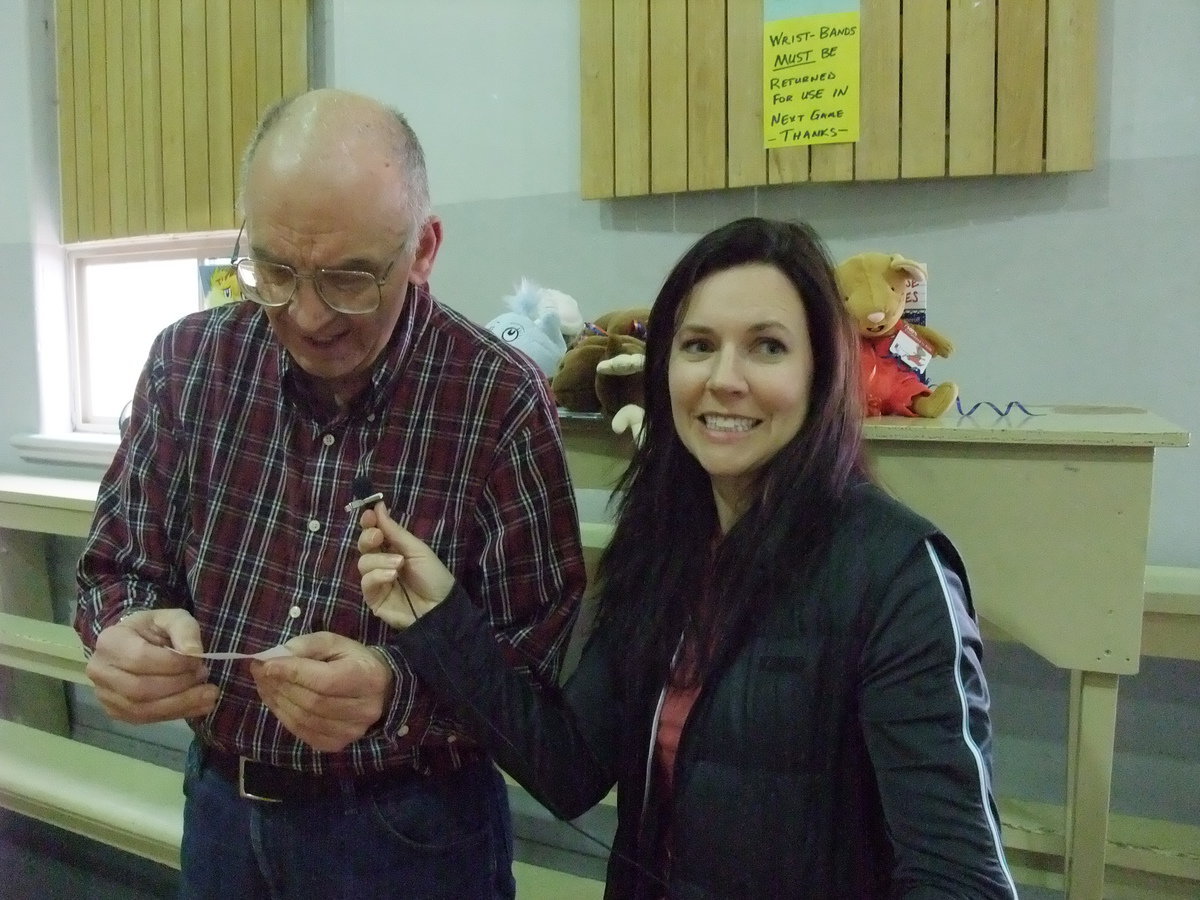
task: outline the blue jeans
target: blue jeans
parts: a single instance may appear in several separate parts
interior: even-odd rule
[[[295,898],[299,900],[367,900],[392,897],[470,900],[514,897],[512,825],[503,778],[490,762],[471,763],[458,772],[434,776],[398,776],[394,784],[358,797],[349,784],[340,798],[309,802],[269,803],[239,798],[236,787],[216,772],[202,768],[202,752],[194,742],[188,754],[184,785],[185,803],[180,896],[186,900],[248,898]]]

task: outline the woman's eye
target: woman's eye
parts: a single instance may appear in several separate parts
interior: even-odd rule
[[[687,353],[701,353],[706,352],[710,349],[710,345],[708,341],[700,338],[690,338],[681,342],[680,347],[681,351]]]
[[[757,349],[767,355],[779,355],[787,352],[787,347],[779,340],[772,338],[763,338],[757,344]]]

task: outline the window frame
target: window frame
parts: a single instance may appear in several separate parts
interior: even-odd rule
[[[69,410],[71,433],[77,436],[117,434],[117,418],[94,415],[90,394],[82,376],[88,369],[91,349],[86,331],[86,270],[88,265],[152,261],[194,259],[198,265],[207,259],[230,258],[238,232],[237,228],[221,230],[99,240],[64,245],[66,336],[69,371]],[[205,308],[198,293],[196,311]]]

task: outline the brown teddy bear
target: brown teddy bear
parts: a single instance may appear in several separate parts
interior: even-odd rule
[[[958,398],[958,388],[953,382],[944,382],[932,388],[924,377],[925,367],[933,356],[947,357],[954,351],[950,340],[932,328],[903,321],[905,286],[909,279],[925,281],[925,266],[896,254],[863,253],[847,259],[837,266],[836,277],[845,305],[859,333],[861,374],[868,415],[898,415],[934,418],[943,414]]]
[[[639,437],[644,416],[644,399],[641,373],[644,367],[644,339],[649,310],[645,308],[631,308],[607,313],[585,326],[584,332],[565,353],[551,382],[551,388],[557,404],[565,410],[583,413],[602,413],[610,419],[613,430],[618,434],[628,430],[636,441]]]

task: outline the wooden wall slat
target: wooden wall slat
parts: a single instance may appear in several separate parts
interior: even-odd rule
[[[169,233],[185,232],[187,228],[187,205],[186,184],[183,57],[182,34],[182,0],[159,0],[160,40],[159,44],[164,202],[164,225]]]
[[[901,27],[901,177],[932,177],[946,175],[946,118],[947,9],[944,2],[904,3]]]
[[[283,0],[281,7],[281,50],[282,54],[281,75],[281,96],[286,97],[294,96],[305,91],[308,85],[308,0]]]
[[[142,93],[143,127],[143,163],[146,203],[146,229],[149,234],[165,232],[165,204],[162,144],[162,111],[160,29],[157,0],[140,0],[141,38],[141,62],[144,89]]]
[[[230,0],[206,0],[205,17],[207,69],[207,119],[206,123],[208,156],[207,164],[208,178],[209,228],[235,228],[234,204],[235,164],[236,155],[232,127],[231,36],[230,21]]]
[[[614,195],[614,141],[613,0],[580,0],[581,122],[581,196],[585,199],[607,198]]]
[[[109,160],[107,84],[107,69],[104,54],[93,52],[89,54],[91,117],[91,139],[88,151],[92,157],[93,211],[93,234],[108,234],[111,227],[111,196],[109,178]],[[105,34],[104,0],[88,0],[88,27],[92,34]]]
[[[726,141],[728,158],[726,180],[729,187],[752,186],[766,183],[766,152],[764,147],[763,106],[763,25],[761,0],[727,0],[726,32],[727,50],[727,112]]]
[[[726,166],[726,5],[725,0],[688,0],[687,32],[688,36],[687,58],[688,190],[725,188]]]
[[[210,227],[208,120],[208,58],[207,27],[205,3],[200,0],[184,0],[182,13],[184,145],[183,152],[185,171],[186,224],[187,230],[203,230]]]
[[[231,40],[231,97],[233,121],[232,127],[237,171],[236,190],[241,190],[240,179],[241,153],[250,137],[260,114],[270,102],[264,99],[260,107],[257,88],[257,37],[255,31],[255,12],[253,3],[242,0],[230,0],[231,34],[238,36]]]
[[[998,0],[997,33],[996,174],[1033,173],[1043,171],[1044,137],[1046,0]]]
[[[98,233],[95,222],[94,182],[92,169],[91,136],[92,121],[90,91],[91,87],[90,73],[89,12],[87,3],[73,3],[74,11],[72,22],[72,48],[75,103],[75,126],[76,144],[75,151],[79,239],[85,240]]]
[[[951,0],[950,12],[949,137],[948,171],[950,175],[961,176],[991,174],[994,170],[995,124],[995,71],[996,17],[995,0]]]
[[[1047,76],[1045,169],[1052,172],[1093,168],[1094,163],[1098,29],[1098,0],[1055,0],[1049,6],[1047,42]]]
[[[652,0],[649,7],[650,73],[650,193],[668,193],[688,190],[688,0]]]
[[[849,181],[854,179],[854,142],[813,145],[810,149],[810,180],[814,182]]]
[[[787,184],[807,181],[809,177],[809,146],[791,146],[767,150],[767,176],[769,184]]]
[[[255,2],[256,61],[257,91],[262,107],[282,96],[282,78],[281,74],[282,58],[281,23],[282,17],[278,0],[272,2]]]
[[[57,86],[60,159],[60,191],[62,198],[61,218],[64,242],[72,242],[79,239],[78,178],[76,151],[75,71],[73,65],[73,3],[68,0],[58,0],[56,7],[56,52],[60,61]]]
[[[900,103],[901,17],[900,0],[860,0],[861,31],[860,42],[861,64],[861,104],[860,137],[855,146],[855,176],[857,180],[894,179],[899,176],[900,156]]]
[[[649,193],[649,156],[650,134],[649,103],[649,0],[614,0],[614,47],[623,48],[614,58],[614,122],[619,124],[615,132],[614,153],[615,168],[614,189],[615,196],[640,196]]]
[[[125,127],[124,139],[126,158],[127,234],[146,234],[146,205],[144,171],[145,163],[142,137],[143,125],[143,86],[141,64],[141,18],[139,0],[124,0],[121,7],[122,23],[122,49],[121,58],[124,76],[124,105]]]
[[[124,68],[120,50],[105,54],[108,144],[109,150],[109,164],[108,179],[110,210],[110,226],[114,234],[127,234],[129,225],[128,218],[126,131],[124,100]],[[108,47],[122,48],[124,44],[122,32],[123,24],[123,12],[121,0],[105,0],[105,42]]]

